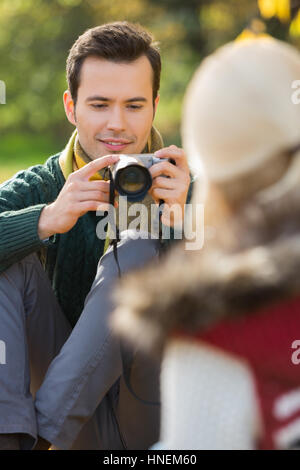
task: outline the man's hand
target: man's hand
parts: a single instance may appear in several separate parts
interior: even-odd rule
[[[38,226],[38,234],[40,239],[44,239],[56,233],[64,233],[69,231],[76,223],[79,217],[83,215],[88,211],[105,210],[109,202],[109,181],[89,181],[90,177],[94,175],[97,171],[115,163],[119,159],[119,155],[108,155],[97,159],[89,163],[82,168],[74,172],[67,178],[66,182],[56,200],[42,210]]]
[[[176,162],[176,167],[173,163],[165,161],[154,165],[149,169],[153,180],[153,184],[149,191],[150,194],[157,204],[161,199],[165,202],[162,214],[162,222],[164,225],[171,226],[183,220],[184,212],[184,205],[186,201],[188,190],[190,183],[190,177],[186,154],[183,150],[174,145],[172,145],[155,152],[155,157],[172,159]],[[175,215],[170,209],[175,209]]]

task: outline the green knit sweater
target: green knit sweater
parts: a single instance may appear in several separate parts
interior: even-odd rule
[[[41,212],[44,207],[56,199],[65,182],[58,160],[60,153],[49,158],[44,165],[36,165],[18,173],[11,179],[0,185],[0,273],[11,265],[33,252],[37,252],[51,281],[54,292],[62,309],[73,327],[80,315],[84,305],[84,300],[90,289],[95,276],[98,262],[100,257],[103,253],[105,240],[100,240],[96,235],[96,225],[102,218],[92,211],[79,218],[74,227],[67,233],[53,235],[47,243],[40,240],[38,234],[38,223]]]
[[[103,253],[105,240],[100,240],[96,234],[96,226],[102,218],[91,211],[80,217],[74,227],[67,233],[53,235],[46,243],[40,240],[38,234],[38,223],[41,212],[44,207],[56,199],[65,182],[59,163],[60,153],[50,157],[43,165],[33,166],[23,171],[18,172],[13,178],[0,185],[0,273],[16,262],[33,252],[37,252],[52,285],[55,294],[62,309],[72,326],[76,323],[83,309],[85,299],[90,289],[94,279],[99,259]]]

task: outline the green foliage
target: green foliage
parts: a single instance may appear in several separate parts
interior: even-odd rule
[[[56,153],[61,150],[53,140],[49,137],[41,135],[23,134],[17,134],[13,135],[11,134],[1,136],[0,149],[0,184],[15,174],[19,170],[27,168],[32,165],[44,163],[49,156]]]
[[[59,0],[0,0],[0,79],[6,83],[6,105],[0,105],[0,163],[2,174],[4,166],[9,161],[11,165],[40,161],[46,156],[61,149],[65,144],[73,129],[66,119],[63,106],[62,95],[66,88],[65,65],[69,49],[79,35],[89,28],[109,21],[124,20],[138,22],[150,30],[160,43],[163,66],[160,94],[161,98],[155,122],[162,133],[166,144],[174,143],[180,145],[180,121],[182,100],[187,83],[203,57],[222,44],[234,39],[259,13],[256,0],[184,0]],[[273,35],[282,39],[288,39],[288,27],[274,18],[267,21],[267,28]]]

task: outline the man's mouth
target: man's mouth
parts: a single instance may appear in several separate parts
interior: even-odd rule
[[[116,139],[108,140],[103,140],[99,139],[101,143],[103,143],[105,147],[109,150],[119,151],[122,150],[132,142],[121,139],[119,140]]]

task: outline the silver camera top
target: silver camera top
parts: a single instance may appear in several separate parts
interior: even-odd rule
[[[165,161],[169,159],[163,158],[159,158],[154,155],[156,154],[150,153],[146,153],[144,154],[119,154],[120,159],[119,160],[115,165],[117,165],[119,169],[125,166],[127,166],[131,164],[137,164],[142,165],[147,168],[149,168],[153,165],[162,161]]]

